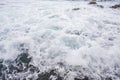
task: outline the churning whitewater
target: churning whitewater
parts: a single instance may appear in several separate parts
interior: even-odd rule
[[[51,1],[29,0],[0,0],[0,80],[120,80],[120,9],[114,9],[109,7],[112,6],[120,2],[98,2],[94,5],[90,5],[87,1]]]

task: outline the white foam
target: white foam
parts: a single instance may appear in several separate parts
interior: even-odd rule
[[[106,7],[102,9],[94,5],[88,5],[87,2],[69,2],[65,1],[61,2],[53,1],[33,1],[29,2],[25,1],[19,2],[14,1],[10,1],[5,3],[5,5],[0,5],[0,39],[0,58],[9,59],[10,59],[14,60],[17,55],[21,53],[19,49],[19,45],[23,43],[25,44],[24,48],[29,49],[29,53],[33,58],[33,64],[39,67],[44,70],[50,66],[54,67],[58,62],[64,62],[68,65],[77,66],[82,66],[92,71],[90,72],[96,72],[92,75],[97,79],[100,77],[99,75],[105,76],[108,75],[117,77],[116,80],[120,78],[114,75],[115,70],[114,67],[116,64],[120,66],[120,49],[119,51],[120,45],[119,46],[120,40],[120,13],[119,9],[114,10],[107,7],[112,4],[110,2],[101,4],[106,6]],[[42,60],[44,62],[45,60],[45,63],[44,63],[46,67],[42,67],[41,64]],[[76,7],[81,9],[79,10],[74,11],[73,8],[77,8]],[[70,74],[74,76],[75,77],[74,72]],[[90,75],[92,74],[86,73],[86,75]],[[109,72],[109,73],[103,71],[105,70]],[[112,37],[114,39],[108,39]],[[72,80],[72,76],[71,75],[71,80]]]

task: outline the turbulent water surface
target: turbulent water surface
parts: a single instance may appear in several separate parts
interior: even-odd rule
[[[104,5],[102,7],[95,5],[88,5],[88,2],[78,1],[51,1],[29,0],[0,0],[0,80],[120,80],[120,9],[113,9],[108,7],[119,2],[98,2],[99,5]]]

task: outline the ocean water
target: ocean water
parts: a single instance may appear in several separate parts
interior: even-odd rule
[[[97,3],[105,7],[101,8],[95,5],[88,5],[88,2],[80,1],[51,1],[29,0],[0,0],[0,80],[24,80],[26,77],[26,80],[120,80],[120,9],[113,9],[109,7],[119,2],[99,2]]]

